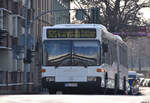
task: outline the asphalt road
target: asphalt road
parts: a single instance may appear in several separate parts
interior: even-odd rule
[[[144,87],[145,88],[140,88],[140,90],[142,94],[140,95],[135,96],[121,95],[50,95],[46,94],[32,95],[1,95],[0,98],[0,103],[150,103],[150,88]]]
[[[140,90],[141,94],[144,96],[150,96],[150,87],[141,87]],[[149,103],[150,103],[150,102],[149,101]]]

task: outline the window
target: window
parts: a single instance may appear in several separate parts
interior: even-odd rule
[[[75,41],[59,40],[52,40],[48,41],[48,40],[44,42],[44,49],[43,47],[44,53],[43,55],[44,59],[44,65],[53,66],[94,66],[99,65],[100,61],[99,62],[100,58],[100,45],[98,41],[90,40],[78,41],[77,40]]]
[[[4,75],[2,74],[5,72],[0,71],[0,84],[4,83],[3,82]]]
[[[128,67],[128,63],[127,56],[128,58],[127,51],[127,47],[122,45],[119,46],[120,60],[120,64],[124,66],[124,67]]]
[[[112,66],[113,62],[117,62],[117,45],[115,41],[111,41],[109,44],[110,52],[110,57],[111,63],[110,63]]]
[[[108,44],[108,51],[104,53],[103,54],[103,60],[104,58],[103,63],[108,63],[106,64],[112,65],[113,63],[114,57],[113,57],[115,52],[114,52],[116,48],[114,46],[113,42],[105,39],[103,40],[104,44]]]
[[[9,11],[8,11],[4,9],[0,9],[0,29],[4,30],[8,30],[9,28]]]
[[[12,33],[13,36],[16,37],[17,37],[23,33],[22,30],[22,26],[23,28],[22,23],[22,18],[18,16],[14,15],[12,15],[12,23],[13,27],[12,25],[12,31],[9,32]]]

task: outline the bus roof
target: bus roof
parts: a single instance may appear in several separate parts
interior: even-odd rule
[[[53,26],[44,26],[43,28],[47,29],[52,28],[50,29],[61,28],[69,28],[67,29],[72,28],[90,28],[101,29],[104,33],[105,34],[101,36],[108,38],[107,39],[113,40],[117,40],[122,44],[126,44],[122,39],[120,36],[116,35],[113,34],[106,30],[108,29],[104,26],[100,24],[57,24]]]
[[[97,28],[102,29],[107,31],[106,27],[100,24],[56,24],[58,25],[50,26],[46,26],[43,28],[75,28],[73,27],[80,28]]]

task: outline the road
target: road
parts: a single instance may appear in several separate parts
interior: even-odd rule
[[[140,88],[140,92],[141,92],[143,96],[150,96],[150,87],[142,87]]]
[[[39,95],[41,94],[37,95],[1,95],[0,98],[0,103],[150,103],[150,88],[145,88],[147,87],[143,88],[144,87],[140,88],[140,89],[142,93],[142,95],[135,96],[119,95],[51,95],[45,94]]]

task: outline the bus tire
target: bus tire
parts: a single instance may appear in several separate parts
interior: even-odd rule
[[[104,89],[105,87],[104,92],[105,95],[107,92],[107,87],[108,83],[107,85],[108,81],[108,73],[106,71],[104,78],[105,82]]]
[[[118,74],[116,72],[114,82],[114,94],[117,94],[118,90]]]
[[[51,89],[48,89],[50,95],[51,94],[56,94],[56,91]]]
[[[123,80],[123,89],[125,93],[126,91],[126,77],[124,75]]]
[[[106,71],[105,76],[105,88],[107,88],[108,78],[108,73]]]

